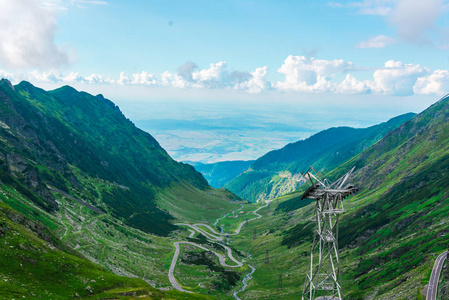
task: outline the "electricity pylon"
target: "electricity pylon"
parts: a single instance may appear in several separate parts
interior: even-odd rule
[[[282,274],[279,274],[278,286],[278,290],[281,290],[282,288],[283,283],[282,282]]]
[[[269,250],[266,250],[265,264],[269,264]]]
[[[343,202],[344,199],[359,190],[352,185],[347,183],[354,169],[354,167],[347,173],[336,181],[332,183],[325,179],[321,179],[319,173],[311,167],[303,176],[310,181],[311,185],[303,194],[302,199],[311,199],[316,200],[316,229],[310,256],[310,264],[306,278],[302,298],[303,300],[322,299],[342,299],[342,293],[340,263],[338,253],[338,226],[340,215],[344,213]]]

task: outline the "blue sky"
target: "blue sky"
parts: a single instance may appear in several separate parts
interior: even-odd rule
[[[16,83],[24,79],[44,88],[53,88],[66,84],[91,92],[101,92],[113,100],[128,105],[142,98],[179,100],[214,99],[233,99],[239,101],[273,101],[279,99],[324,105],[332,98],[358,99],[352,105],[367,109],[388,110],[389,103],[396,114],[394,107],[410,107],[403,109],[419,111],[449,91],[449,3],[445,0],[373,0],[351,1],[254,1],[168,0],[164,1],[144,0],[133,1],[105,0],[0,0],[0,75]]]
[[[252,93],[259,93],[271,90],[305,93],[331,92],[353,94],[372,93],[382,95],[443,94],[449,86],[449,40],[448,3],[442,0],[404,0],[326,1],[247,1],[173,0],[161,1],[141,0],[137,1],[39,0],[2,0],[0,4],[0,21],[3,29],[0,35],[0,73],[16,81],[29,78],[38,83],[79,83],[113,85],[128,84],[184,88],[226,89],[233,88]]]
[[[449,62],[444,34],[446,24],[446,11],[426,17],[432,21],[424,21],[421,30],[425,33],[416,32],[416,40],[407,36],[400,36],[402,25],[394,21],[392,16],[381,14],[393,14],[396,5],[394,1],[381,1],[361,2],[358,7],[355,2],[332,3],[325,1],[145,1],[109,1],[107,5],[82,4],[85,8],[70,7],[58,17],[59,30],[56,35],[56,44],[72,46],[78,55],[75,65],[82,73],[101,73],[115,77],[119,71],[138,72],[144,70],[156,74],[168,71],[175,72],[178,67],[188,61],[193,61],[200,68],[207,68],[210,63],[226,62],[231,70],[250,71],[266,65],[272,77],[281,77],[276,71],[289,55],[300,55],[327,60],[341,59],[352,62],[362,67],[377,68],[389,60],[422,65],[432,69],[449,68]],[[357,45],[379,36],[389,37],[394,44],[379,48],[358,48]],[[418,40],[423,33],[426,40]],[[407,22],[419,22],[414,19]]]
[[[296,136],[290,132],[268,133],[276,137],[272,142],[260,143],[256,146],[251,142],[263,138],[264,134],[245,132],[247,139],[240,139],[242,152],[253,153],[239,158],[249,159],[288,142],[306,137],[314,132],[334,126],[366,127],[406,112],[420,112],[449,91],[449,0],[425,0],[298,1],[282,0],[235,1],[187,0],[0,0],[0,76],[17,83],[24,79],[44,89],[53,89],[67,84],[94,94],[101,93],[119,105],[125,115],[134,121],[165,119],[179,119],[204,122],[209,118],[213,124],[220,115],[249,118],[261,123],[264,119],[309,128]],[[193,143],[217,145],[217,152],[231,151],[226,145],[236,145],[235,137],[208,132],[202,141],[191,140],[197,133],[156,132],[149,129],[150,133],[161,139],[161,144],[168,149],[183,149]],[[209,161],[225,159],[211,154]],[[240,154],[232,151],[232,159],[237,159]],[[165,138],[176,133],[177,139]]]

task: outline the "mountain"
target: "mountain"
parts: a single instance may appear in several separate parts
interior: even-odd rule
[[[433,265],[438,254],[448,249],[449,217],[449,97],[446,96],[424,111],[387,134],[384,138],[342,164],[323,175],[333,181],[355,166],[356,170],[350,182],[360,189],[357,194],[344,201],[345,212],[340,219],[338,235],[344,299],[425,299],[425,292]],[[235,237],[233,246],[243,252],[252,253],[249,262],[255,269],[251,286],[239,296],[246,299],[266,298],[295,299],[302,291],[310,258],[310,251],[316,224],[314,220],[315,202],[308,200],[301,200],[302,190],[274,199],[267,208],[258,212],[264,217],[247,226],[243,226],[241,234]],[[446,299],[448,285],[440,281],[439,299]],[[443,271],[443,278],[448,278],[447,272]]]
[[[210,299],[205,297],[155,289],[154,286],[166,289],[171,287],[164,262],[171,259],[174,241],[179,234],[175,221],[196,221],[211,222],[225,213],[240,207],[240,199],[226,190],[211,188],[203,176],[190,165],[174,161],[152,136],[134,126],[113,103],[100,95],[94,96],[67,86],[51,91],[45,91],[25,81],[13,86],[8,80],[0,80],[0,252],[0,298],[24,297],[70,299],[76,297],[107,298],[122,298],[138,296],[154,299]]]
[[[5,299],[23,298],[30,299],[68,299],[80,298],[104,299],[109,298],[120,299],[127,296],[145,297],[143,299],[187,299],[177,293],[159,291],[141,279],[117,276],[104,268],[87,260],[80,254],[66,246],[45,227],[28,219],[4,203],[0,202],[0,272],[1,276],[0,287],[0,298]],[[189,299],[197,298],[193,296]]]
[[[322,131],[304,140],[289,144],[281,149],[272,151],[261,157],[251,164],[250,168],[226,184],[225,187],[240,197],[254,202],[263,199],[272,199],[276,197],[296,190],[302,183],[301,173],[308,169],[310,165],[322,172],[329,171],[376,143],[391,131],[412,118],[415,114],[409,113],[391,119],[384,123],[366,128],[335,127]]]
[[[193,190],[199,193],[210,194],[211,189],[204,178],[192,166],[174,161],[151,135],[139,129],[121,113],[118,107],[101,95],[93,96],[84,92],[79,92],[68,86],[47,92],[25,81],[13,87],[7,80],[1,80],[0,85],[0,162],[2,166],[0,177],[3,183],[14,186],[47,211],[58,211],[58,205],[51,191],[58,190],[70,194],[75,191],[87,197],[98,198],[101,194],[102,204],[97,207],[95,201],[88,203],[101,212],[107,212],[122,220],[127,224],[144,231],[165,235],[176,228],[171,222],[173,216],[158,206],[158,202],[170,202],[172,197],[167,197],[167,191],[174,189],[184,194]],[[111,184],[105,191],[96,190],[88,181],[95,178],[99,178]],[[221,197],[212,197],[208,200],[222,202]]]
[[[221,188],[234,178],[239,175],[249,167],[254,161],[226,161],[220,162],[207,164],[199,163],[192,164],[197,171],[201,173],[211,186],[215,188]]]
[[[404,124],[373,146],[332,172],[331,176],[340,174],[350,166],[356,166],[357,170],[353,180],[360,188],[360,194],[350,201],[354,207],[350,214],[346,215],[340,227],[340,241],[342,247],[357,248],[357,253],[366,258],[357,264],[356,268],[351,272],[351,276],[359,282],[359,292],[362,296],[366,291],[382,284],[394,286],[402,283],[400,279],[404,276],[408,278],[422,270],[422,268],[433,261],[431,254],[448,248],[447,237],[449,230],[447,225],[449,213],[449,97],[447,96]]]

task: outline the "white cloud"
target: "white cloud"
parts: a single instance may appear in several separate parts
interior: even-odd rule
[[[428,31],[435,29],[435,21],[440,17],[444,7],[444,0],[399,0],[396,5],[391,15],[391,21],[397,30],[398,36],[407,41],[415,43],[429,43]]]
[[[219,88],[234,87],[249,80],[252,76],[247,72],[234,71],[232,72],[228,72],[226,62],[211,63],[207,69],[197,70],[198,66],[192,62],[187,62],[187,63],[179,67],[177,73],[172,73],[168,71],[164,72],[161,76],[161,85],[182,88]]]
[[[236,85],[236,88],[241,89],[247,90],[250,93],[259,93],[264,90],[270,89],[271,87],[271,83],[265,79],[268,72],[267,73],[268,68],[265,66],[260,68],[256,68],[255,71],[251,72],[251,79],[247,81],[240,83]]]
[[[155,85],[158,83],[154,75],[145,71],[140,72],[142,73],[134,73],[133,75],[133,79],[131,82],[131,84],[150,85]]]
[[[120,74],[119,79],[116,84],[125,85],[130,83],[130,78],[126,75],[124,71],[123,70]]]
[[[82,78],[83,81],[90,84],[111,84],[115,82],[107,76],[106,78],[101,74],[92,73],[92,74]]]
[[[131,77],[127,75],[122,71],[119,76],[119,80],[115,81],[111,79],[108,79],[107,83],[111,84],[128,85],[155,85],[159,84],[158,80],[156,78],[153,74],[143,71],[140,73],[136,73],[132,74],[132,79]]]
[[[43,5],[45,1],[33,0],[13,0],[15,1],[1,0],[0,5],[0,65],[12,68],[22,68],[31,67],[46,68],[60,66],[69,62],[69,55],[55,44],[54,39],[57,28],[57,10]],[[47,0],[46,3],[51,3]]]
[[[178,75],[185,79],[187,81],[193,81],[192,74],[194,71],[194,70],[198,69],[198,66],[193,62],[189,61],[184,64],[178,67]]]
[[[434,94],[443,95],[449,93],[449,70],[436,70],[428,76],[419,78],[418,79],[413,88],[414,92],[417,94]]]
[[[172,73],[168,71],[165,71],[161,76],[161,85],[163,86],[180,88],[195,87],[201,87],[193,84],[192,81],[188,81],[178,73]]]
[[[64,84],[85,84],[151,86],[157,87],[203,89],[233,89],[245,91],[249,93],[260,93],[268,90],[277,91],[293,91],[309,93],[319,93],[360,94],[367,93],[404,96],[415,94],[446,94],[449,90],[449,70],[436,70],[432,72],[429,68],[413,64],[405,64],[401,62],[391,60],[386,62],[383,67],[375,69],[370,80],[359,80],[353,73],[361,70],[368,71],[351,63],[340,60],[320,60],[298,56],[288,56],[277,72],[285,75],[285,81],[274,84],[267,80],[268,70],[266,66],[257,68],[250,73],[237,71],[229,72],[225,62],[213,63],[207,69],[193,70],[198,69],[196,65],[191,63],[183,68],[179,67],[176,73],[165,71],[159,77],[147,71],[129,75],[122,71],[115,79],[104,75],[95,73],[85,76],[75,72],[64,74],[59,71],[34,71],[23,73],[13,73],[0,69],[0,77],[6,78],[15,83],[24,80],[37,84],[41,83]],[[341,75],[345,75],[344,80],[338,81]]]
[[[368,84],[373,92],[394,95],[404,96],[413,94],[413,88],[418,78],[426,75],[431,71],[427,68],[419,66],[421,65],[407,64],[403,64],[402,62],[390,60],[386,62],[384,68],[376,70],[373,75],[374,80]]]
[[[350,94],[354,94],[367,93],[371,91],[368,83],[366,82],[362,82],[358,80],[353,76],[351,74],[347,74],[344,80],[338,85],[337,92],[341,93]]]
[[[383,48],[387,46],[387,45],[391,45],[395,43],[395,39],[384,35],[380,35],[365,41],[361,42],[355,46],[358,48]]]
[[[34,81],[46,83],[61,83],[64,81],[61,73],[57,71],[50,71],[44,72],[32,71],[28,74],[27,79],[27,80],[32,81]]]
[[[318,60],[314,58],[307,58],[304,56],[295,56],[289,55],[284,63],[278,70],[278,72],[285,75],[285,81],[276,83],[278,89],[287,90],[306,91],[308,92],[332,90],[332,84],[328,81],[338,72],[344,72],[355,69],[355,65],[351,62],[344,62],[346,61],[336,59],[331,61],[325,60]]]
[[[198,83],[199,85],[209,87],[221,87],[226,85],[226,81],[228,73],[227,66],[226,62],[220,62],[216,63],[211,63],[209,68],[198,71],[192,73],[192,77],[193,81]]]
[[[343,81],[337,83],[334,78],[336,73],[346,73],[349,71],[355,71],[359,69],[353,63],[340,60],[331,60],[333,61],[309,59],[298,56],[289,56],[281,67],[278,72],[285,75],[285,81],[277,83],[276,87],[281,90],[291,90],[301,92],[326,92],[347,93],[351,94],[358,93],[370,93],[403,96],[414,94],[414,87],[418,80],[430,73],[430,69],[414,64],[407,64],[397,61],[387,61],[383,67],[376,69],[373,73],[373,79],[361,81],[351,74],[347,74]],[[422,93],[426,90],[422,89]]]
[[[44,70],[50,69],[71,63],[76,58],[72,50],[64,49],[55,43],[55,36],[58,29],[57,22],[57,18],[59,13],[66,10],[71,6],[81,7],[85,8],[81,5],[107,5],[108,1],[90,0],[0,0],[0,66],[16,69],[38,68]]]

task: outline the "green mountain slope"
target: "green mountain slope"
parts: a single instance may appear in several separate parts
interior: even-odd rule
[[[176,292],[162,292],[152,287],[141,279],[120,277],[99,266],[92,263],[60,242],[47,228],[26,218],[22,215],[0,201],[0,298],[5,299],[23,298],[30,299],[72,299],[76,298],[91,299],[128,299],[132,297],[143,299],[198,299],[194,296],[182,295]]]
[[[330,179],[337,178],[355,165],[357,169],[351,181],[360,189],[359,193],[345,201],[345,212],[339,226],[339,242],[344,294],[346,299],[422,299],[436,255],[448,248],[449,200],[448,186],[449,176],[449,98],[445,97],[412,119],[390,133],[386,137],[326,175]],[[303,206],[298,192],[280,198],[278,207],[268,214],[265,220],[253,224],[254,228],[249,228],[241,234],[251,235],[253,229],[263,233],[263,239],[256,239],[250,243],[240,239],[235,246],[243,250],[250,249],[255,260],[254,265],[258,270],[254,275],[255,281],[253,287],[246,294],[246,298],[255,298],[261,294],[293,300],[295,293],[301,292],[305,277],[313,235],[313,203]],[[276,278],[268,275],[268,269],[273,273],[289,274],[289,280],[284,280],[284,291],[274,291]],[[271,252],[273,264],[267,265],[263,263],[266,249]]]
[[[200,172],[212,187],[217,188],[221,188],[231,180],[242,173],[244,171],[248,169],[248,167],[255,161],[225,161],[221,162],[206,164],[198,163],[192,164],[198,172]]]
[[[0,177],[4,183],[19,189],[47,211],[56,211],[58,206],[51,191],[56,189],[71,194],[78,193],[87,198],[97,199],[101,193],[102,205],[96,207],[97,211],[109,213],[130,225],[145,231],[165,235],[176,228],[171,223],[173,216],[159,208],[158,202],[175,203],[178,199],[183,202],[191,201],[193,206],[204,207],[206,203],[215,207],[220,203],[226,204],[230,201],[227,195],[214,195],[207,182],[192,166],[174,161],[159,145],[152,136],[134,126],[111,101],[104,99],[101,95],[93,96],[67,86],[48,92],[35,87],[26,81],[13,87],[7,80],[1,80],[0,86],[0,162],[3,166]],[[103,191],[98,191],[86,182],[85,178],[99,178],[113,184]],[[203,202],[195,203],[195,198],[187,198],[182,195],[193,193],[203,195]],[[89,205],[95,208],[96,203],[94,199]],[[171,195],[173,189],[179,196]],[[222,212],[216,211],[217,216]]]
[[[359,255],[365,255],[368,257],[358,264],[352,275],[359,280],[361,294],[379,284],[402,284],[398,280],[403,274],[413,271],[430,258],[428,255],[448,248],[447,236],[449,232],[447,225],[449,213],[449,172],[449,98],[445,97],[365,151],[332,173],[337,175],[350,165],[355,165],[358,170],[353,179],[360,187],[360,194],[351,201],[356,209],[346,216],[340,230],[342,247],[356,247]]]
[[[127,298],[131,296],[143,296],[147,299],[205,299],[209,297],[156,290],[152,286],[166,289],[171,287],[167,274],[170,261],[173,255],[173,242],[180,239],[175,221],[200,221],[209,222],[240,206],[238,197],[223,189],[213,189],[192,166],[173,161],[151,136],[135,127],[112,102],[100,96],[94,96],[66,87],[47,92],[26,82],[13,86],[6,80],[0,80],[0,226],[0,274],[2,289],[0,298],[24,297],[29,298],[71,299],[77,295],[88,298]],[[22,229],[23,222],[28,229]]]
[[[303,183],[300,173],[305,171],[311,164],[318,170],[325,172],[332,169],[366,149],[381,139],[388,133],[412,118],[415,114],[409,113],[394,118],[381,124],[361,129],[346,127],[331,128],[313,135],[307,139],[290,144],[281,149],[272,151],[258,159],[251,165],[249,170],[230,181],[225,187],[240,197],[253,201],[257,201],[261,199],[271,199],[295,190]]]

